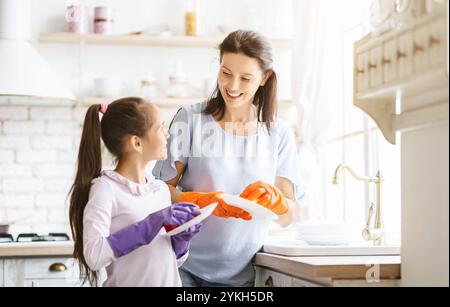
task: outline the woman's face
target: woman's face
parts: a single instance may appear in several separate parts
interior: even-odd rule
[[[170,135],[165,131],[164,127],[164,123],[161,118],[160,112],[158,108],[152,105],[151,108],[151,121],[152,123],[150,128],[147,132],[142,138],[143,148],[143,156],[146,161],[161,160],[165,160],[167,157],[167,141]]]
[[[224,99],[227,108],[236,108],[251,105],[253,102],[254,97],[259,87],[264,85],[269,75],[263,73],[257,60],[240,53],[224,53],[223,55],[218,78],[218,83],[219,89]]]

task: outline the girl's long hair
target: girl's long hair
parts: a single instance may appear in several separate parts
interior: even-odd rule
[[[255,95],[253,103],[257,108],[257,112],[258,122],[264,123],[269,131],[272,123],[276,114],[277,106],[277,77],[273,67],[272,49],[269,41],[263,36],[253,31],[238,30],[229,34],[219,46],[221,62],[225,53],[240,53],[257,60],[263,73],[271,73],[264,86],[260,86]],[[225,113],[225,101],[217,85],[210,98],[208,99],[206,107],[202,112],[216,116],[221,120]]]
[[[78,157],[77,170],[74,182],[69,192],[70,201],[69,214],[70,225],[74,242],[74,250],[73,257],[78,260],[80,267],[80,273],[83,283],[87,281],[92,285],[98,286],[98,272],[90,269],[84,257],[83,238],[83,216],[85,207],[88,202],[91,185],[92,180],[100,176],[102,167],[101,146],[101,138],[106,147],[117,160],[120,160],[122,153],[122,144],[123,140],[126,135],[134,135],[142,137],[150,127],[150,119],[148,110],[144,109],[149,106],[144,99],[132,97],[116,100],[110,104],[101,121],[99,120],[100,105],[93,105],[88,108],[84,121],[83,129],[79,148]]]

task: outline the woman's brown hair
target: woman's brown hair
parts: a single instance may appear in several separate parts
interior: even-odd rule
[[[99,115],[101,105],[96,104],[89,107],[85,116],[82,134],[79,148],[77,170],[74,182],[69,192],[70,201],[69,214],[70,225],[74,242],[74,250],[73,257],[78,260],[80,267],[80,274],[84,284],[87,280],[92,285],[98,285],[98,272],[90,269],[84,257],[83,240],[83,218],[84,210],[88,201],[91,184],[92,180],[100,176],[102,164],[101,151],[101,138],[106,147],[116,160],[120,160],[123,154],[122,149],[123,140],[127,135],[144,136],[151,124],[148,109],[149,105],[145,100],[135,97],[130,97],[117,100],[113,102],[109,105],[100,122]]]
[[[253,103],[257,108],[257,114],[258,122],[265,123],[269,131],[275,116],[277,108],[277,77],[273,69],[272,49],[268,40],[263,36],[253,31],[238,30],[229,34],[219,46],[221,62],[225,53],[240,53],[257,60],[263,73],[271,73],[264,86],[260,86],[255,95]],[[224,99],[217,85],[214,91],[209,99],[203,112],[214,116],[221,120],[225,113],[225,104]]]

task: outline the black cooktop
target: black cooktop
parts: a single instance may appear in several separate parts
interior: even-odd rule
[[[39,235],[35,233],[22,233],[17,236],[16,241],[11,234],[0,234],[0,243],[4,243],[25,242],[49,242],[64,241],[68,241],[70,240],[69,236],[65,233],[50,233],[47,235]]]

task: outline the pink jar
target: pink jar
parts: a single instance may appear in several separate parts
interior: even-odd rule
[[[113,11],[111,8],[104,6],[94,7],[94,33],[107,35],[112,34],[113,30]]]
[[[65,16],[68,26],[69,32],[84,34],[88,32],[89,28],[88,16],[87,12],[86,7],[77,4],[73,4],[66,7],[66,16]]]

